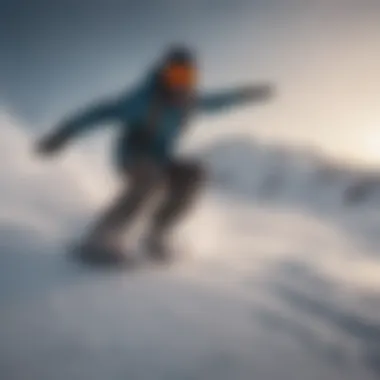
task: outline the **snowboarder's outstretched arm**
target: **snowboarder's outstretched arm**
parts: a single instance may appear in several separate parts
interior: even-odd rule
[[[259,84],[257,85],[241,87],[215,93],[204,94],[199,97],[197,103],[197,110],[203,113],[211,113],[220,111],[230,107],[237,106],[256,101],[265,101],[272,97],[273,93],[273,86],[266,84]]]
[[[43,138],[38,142],[37,147],[38,152],[44,154],[52,154],[60,149],[72,138],[80,134],[85,132],[95,126],[105,122],[121,119],[122,112],[121,101],[117,98],[116,100],[104,101],[90,107],[65,120],[60,124],[57,127],[54,131]]]

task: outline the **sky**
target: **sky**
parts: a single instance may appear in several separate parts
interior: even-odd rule
[[[141,1],[101,0],[88,1],[58,0],[0,0],[0,104],[21,119],[38,133],[48,130],[64,115],[93,100],[126,89],[141,77],[168,44],[179,41],[188,43],[198,51],[201,65],[201,88],[215,88],[267,80],[275,84],[278,96],[266,107],[246,107],[233,113],[208,120],[200,120],[196,125],[210,124],[210,128],[237,128],[253,138],[276,140],[289,144],[299,144],[323,151],[332,156],[357,163],[380,165],[380,112],[377,103],[380,57],[380,3],[376,0],[259,0],[213,0],[205,1],[145,0]]]

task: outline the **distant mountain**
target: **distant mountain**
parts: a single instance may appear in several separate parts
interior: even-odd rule
[[[221,191],[227,192],[231,195],[259,200],[288,201],[306,202],[310,205],[330,204],[335,201],[344,206],[354,206],[380,201],[380,172],[362,170],[331,162],[314,152],[304,149],[298,149],[284,146],[268,145],[258,145],[251,140],[240,139],[225,139],[202,149],[201,155],[207,163],[212,174],[211,182]]]

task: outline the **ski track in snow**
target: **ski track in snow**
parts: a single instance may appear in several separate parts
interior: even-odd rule
[[[307,154],[274,147],[263,148],[239,139],[229,139],[202,149],[203,157],[210,167],[211,178],[197,206],[177,232],[179,251],[192,252],[192,256],[169,268],[157,269],[147,268],[131,273],[112,271],[98,272],[79,267],[67,261],[63,248],[70,238],[80,233],[117,186],[103,161],[92,152],[83,153],[75,147],[53,162],[36,160],[31,153],[32,139],[16,121],[4,112],[0,115],[1,132],[0,150],[0,378],[5,379],[163,379],[248,380],[377,379],[380,374],[380,274],[378,230],[380,219],[376,209],[380,193],[374,176],[343,168],[331,168]],[[349,189],[362,188],[363,182],[367,187],[354,202],[347,196]]]

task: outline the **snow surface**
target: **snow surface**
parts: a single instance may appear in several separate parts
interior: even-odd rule
[[[156,269],[148,268],[131,273],[116,271],[92,271],[75,265],[66,259],[63,246],[75,235],[82,232],[86,225],[117,188],[115,180],[102,159],[93,151],[74,148],[52,162],[44,162],[33,157],[31,150],[33,139],[18,123],[3,111],[0,116],[0,379],[81,379],[250,380],[375,379],[380,377],[380,245],[378,204],[380,195],[376,174],[331,165],[308,153],[282,147],[264,147],[244,138],[226,138],[198,149],[210,171],[210,179],[198,204],[175,235],[189,257],[170,268]]]

